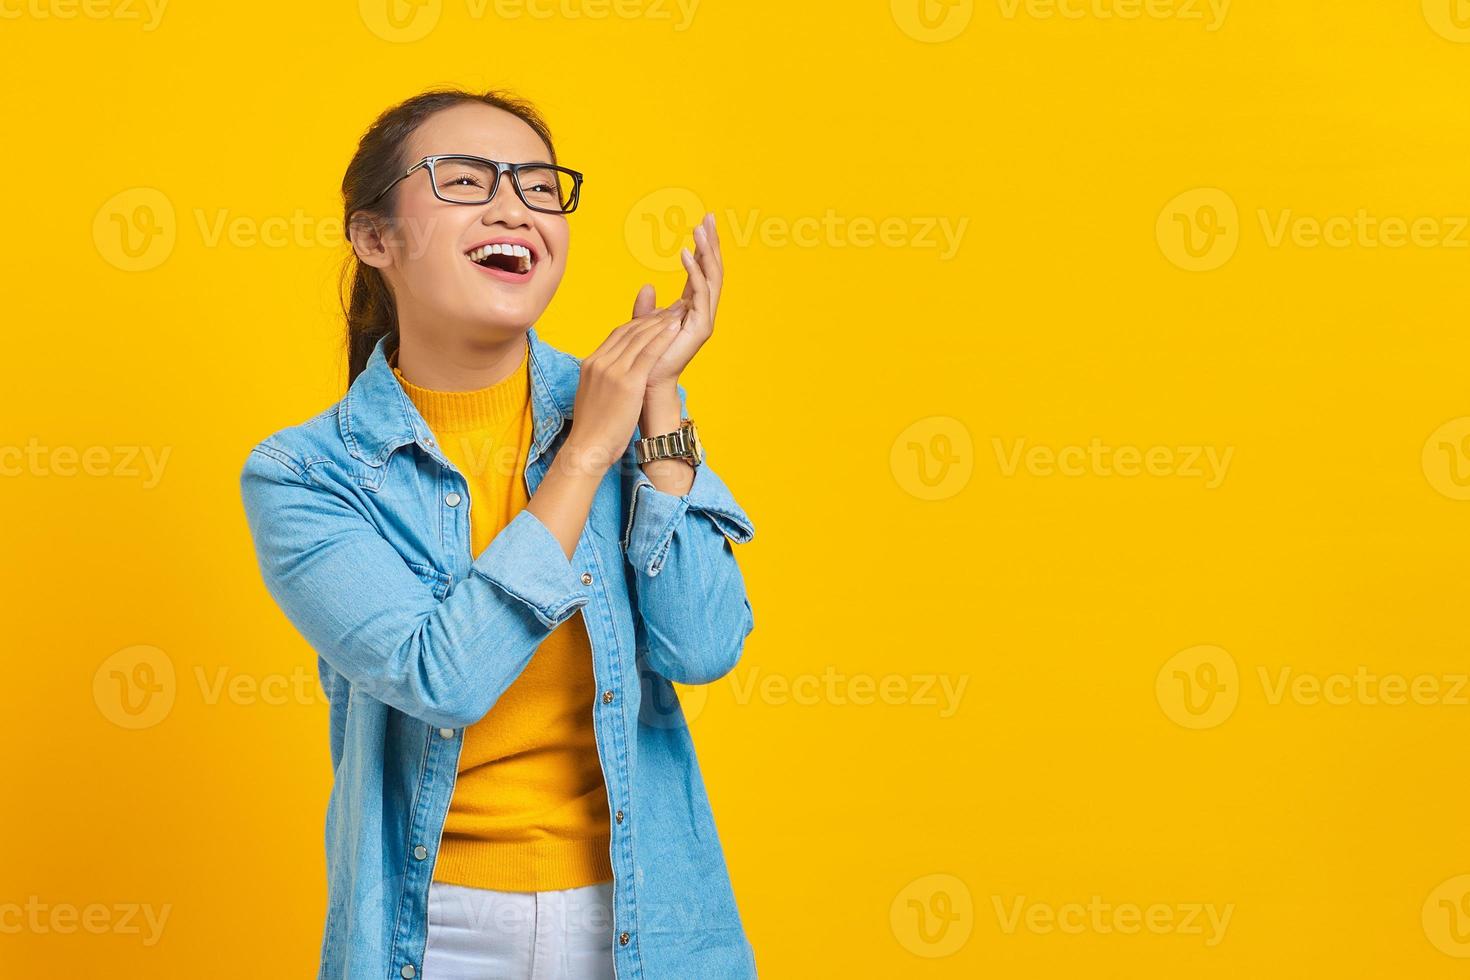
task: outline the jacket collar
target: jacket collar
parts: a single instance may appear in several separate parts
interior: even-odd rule
[[[376,342],[363,372],[353,381],[343,401],[340,416],[341,433],[349,453],[361,461],[376,468],[383,465],[396,449],[414,442],[447,467],[451,465],[437,447],[431,430],[397,379],[388,361],[390,334],[386,334]],[[528,329],[530,387],[534,426],[529,462],[542,454],[571,416],[580,374],[580,359],[549,345],[539,337],[534,326]]]

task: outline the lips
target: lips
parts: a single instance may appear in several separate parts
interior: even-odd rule
[[[465,252],[465,256],[479,268],[499,278],[509,281],[524,281],[530,279],[539,257],[533,245],[522,239],[500,238],[479,243]]]

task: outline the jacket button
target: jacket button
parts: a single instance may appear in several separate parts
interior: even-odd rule
[[[413,853],[415,859],[421,861],[426,859],[428,853],[426,848],[422,845],[419,845],[414,848]]]
[[[401,968],[400,975],[407,980],[411,980],[416,974],[415,967],[411,964],[406,964]]]
[[[581,576],[581,582],[585,585],[590,585],[593,581],[593,576],[588,572],[584,572]]]
[[[461,501],[461,496],[456,492],[451,492],[446,495],[445,500],[446,504],[451,507],[457,507]]]
[[[622,824],[624,817],[624,811],[620,809],[615,812],[615,819],[617,823]]]
[[[614,692],[611,690],[605,690],[602,694],[602,702],[605,704],[609,704],[613,702],[614,698]]]
[[[630,938],[630,934],[626,932],[622,932],[619,936],[619,944],[623,946],[628,945]]]
[[[440,738],[449,739],[454,738],[454,729],[450,728],[440,728],[439,731]]]

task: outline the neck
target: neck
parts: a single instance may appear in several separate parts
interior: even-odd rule
[[[408,378],[405,372],[394,364],[394,374],[426,423],[442,438],[446,433],[498,429],[528,409],[530,392],[528,368],[529,347],[523,337],[516,363],[504,376],[495,381],[473,388],[450,388],[420,384]],[[396,351],[389,355],[390,365],[396,360]]]
[[[486,342],[403,333],[400,329],[398,346],[389,354],[389,362],[404,379],[420,387],[446,392],[475,391],[495,385],[510,376],[524,361],[529,343],[528,333],[517,333],[503,339]]]

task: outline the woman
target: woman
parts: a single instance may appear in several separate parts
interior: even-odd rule
[[[349,391],[333,408],[258,443],[240,473],[243,501],[267,590],[316,652],[328,700],[334,780],[326,818],[328,897],[320,978],[734,978],[756,976],[690,737],[670,682],[706,684],[733,669],[754,622],[732,545],[753,537],[750,520],[703,458],[678,377],[711,333],[723,270],[712,214],[694,232],[696,252],[680,251],[688,279],[681,299],[657,309],[651,285],[639,290],[632,317],[582,360],[549,346],[534,330],[565,272],[581,174],[558,165],[548,129],[530,105],[507,96],[450,90],[426,93],[384,112],[363,137],[342,181],[352,280],[348,309]]]

